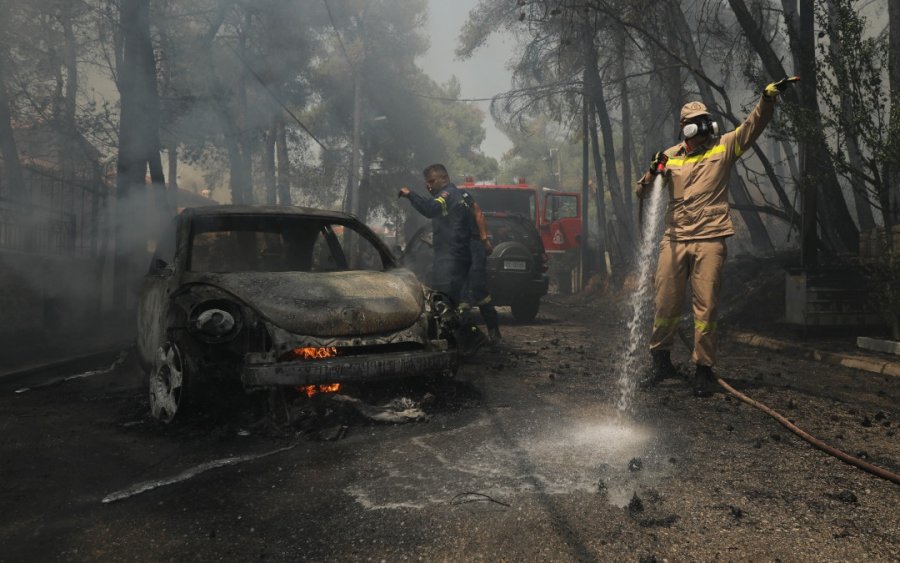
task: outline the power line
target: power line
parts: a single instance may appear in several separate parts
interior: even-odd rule
[[[293,120],[325,151],[331,152],[332,150],[321,141],[317,137],[278,96],[240,54],[233,46],[226,44],[238,59],[266,91]]]
[[[534,91],[543,90],[559,86],[574,86],[580,84],[580,80],[567,79],[560,81],[501,92],[490,97],[456,98],[437,96],[422,93],[407,89],[405,90],[412,95],[417,97],[439,101],[452,102],[460,102],[465,103],[490,101],[517,96],[530,91]],[[684,66],[679,64],[659,68],[652,70],[635,73],[603,82],[603,86],[614,85],[629,79],[655,74],[662,70],[674,68],[681,68]],[[382,84],[392,87],[396,87],[395,83],[382,82]]]
[[[339,44],[344,56],[354,73],[358,75],[358,71],[353,61],[350,57],[341,36],[334,19],[332,11],[328,0],[323,0],[331,24]]]

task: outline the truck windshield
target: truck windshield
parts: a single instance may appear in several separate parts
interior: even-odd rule
[[[502,212],[521,215],[534,221],[535,216],[535,190],[508,188],[465,188],[470,192],[484,212]]]

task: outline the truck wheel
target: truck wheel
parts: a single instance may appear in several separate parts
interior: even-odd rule
[[[151,414],[155,419],[168,424],[178,417],[182,417],[189,409],[190,401],[190,381],[193,376],[190,367],[191,363],[184,355],[184,350],[178,343],[169,341],[160,346],[157,350],[155,361],[150,373],[149,382],[149,393]]]
[[[527,323],[533,321],[538,312],[540,304],[540,298],[529,298],[529,299],[518,301],[511,305],[512,316],[520,323]]]

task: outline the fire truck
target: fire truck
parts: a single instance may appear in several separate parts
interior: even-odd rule
[[[540,234],[545,250],[548,254],[561,253],[579,246],[581,242],[582,220],[581,194],[573,192],[565,192],[544,188],[539,190],[530,186],[524,178],[519,178],[515,184],[495,184],[476,182],[470,177],[466,177],[464,183],[458,186],[472,194],[484,212],[518,214],[524,217],[533,218],[535,226]]]

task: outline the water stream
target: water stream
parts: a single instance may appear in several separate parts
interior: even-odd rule
[[[653,313],[654,275],[657,259],[657,245],[662,227],[661,216],[666,206],[666,191],[664,187],[664,178],[661,173],[655,177],[650,198],[645,201],[641,238],[637,259],[638,269],[638,284],[629,301],[630,316],[628,322],[628,339],[625,345],[620,363],[621,371],[618,382],[619,396],[616,406],[620,415],[630,412],[630,410],[640,371],[645,364],[644,359],[648,356],[646,345],[651,328],[650,317]]]

